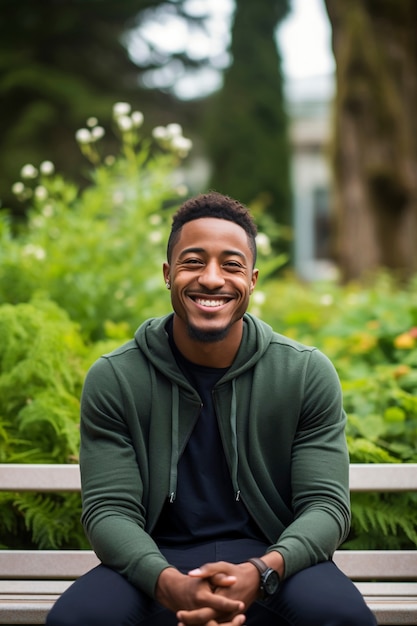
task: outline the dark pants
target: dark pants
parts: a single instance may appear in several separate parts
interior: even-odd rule
[[[266,602],[255,602],[246,613],[246,626],[376,626],[376,620],[366,605],[361,595],[351,581],[331,562],[325,562],[303,570],[283,582],[278,593]],[[48,626],[177,626],[177,620],[174,614],[131,585],[126,579],[106,566],[100,565],[77,580],[58,600],[49,614],[46,622]],[[223,560],[239,563],[253,556],[261,556],[265,551],[265,545],[251,540],[236,540],[227,542],[218,542],[185,549],[161,549],[168,561],[184,572],[207,562]]]

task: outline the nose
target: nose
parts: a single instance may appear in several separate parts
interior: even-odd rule
[[[213,290],[217,289],[221,287],[225,284],[225,280],[222,274],[221,268],[217,263],[213,261],[206,264],[198,277],[198,281],[201,286],[207,288],[205,289]]]

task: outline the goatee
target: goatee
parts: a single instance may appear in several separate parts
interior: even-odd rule
[[[204,343],[213,343],[218,342],[224,339],[227,335],[230,329],[230,325],[226,326],[225,328],[213,330],[204,330],[188,323],[187,329],[190,339]]]

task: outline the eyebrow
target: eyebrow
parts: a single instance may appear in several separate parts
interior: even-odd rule
[[[185,249],[179,254],[180,258],[189,253],[199,253],[201,254],[206,253],[206,249],[199,247],[190,247]],[[241,252],[237,250],[226,250],[222,251],[222,256],[237,256],[241,258],[246,261],[246,255]]]

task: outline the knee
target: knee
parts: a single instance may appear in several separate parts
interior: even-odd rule
[[[58,600],[48,614],[45,622],[46,626],[82,626],[83,620],[79,621],[77,616],[75,615],[73,611],[61,610],[60,602]],[[85,620],[83,624],[86,624]]]
[[[355,605],[345,609],[343,616],[334,621],[329,622],[329,626],[377,626],[377,622],[375,616],[363,600],[363,603],[359,603]]]
[[[69,607],[67,602],[62,601],[59,598],[46,617],[46,626],[87,626],[110,626],[110,622],[98,615],[99,611],[95,614],[88,614],[92,611],[86,611],[75,603],[72,603]]]

